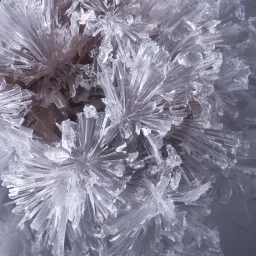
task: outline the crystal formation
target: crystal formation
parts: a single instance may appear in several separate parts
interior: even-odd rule
[[[207,221],[214,201],[227,203],[230,197],[239,191],[245,199],[255,193],[255,123],[255,90],[250,81],[256,78],[255,54],[256,50],[256,18],[246,11],[245,1],[234,0],[11,0],[2,0],[0,4],[0,166],[1,177],[0,198],[1,229],[0,234],[0,254],[4,256],[143,256],[222,256],[218,229]]]

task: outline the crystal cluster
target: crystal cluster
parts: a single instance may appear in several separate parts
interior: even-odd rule
[[[207,221],[214,201],[227,202],[231,196],[239,190],[243,197],[251,196],[255,191],[255,170],[252,164],[255,159],[255,133],[252,128],[256,124],[255,107],[255,90],[249,81],[255,78],[256,70],[253,56],[256,46],[256,18],[246,14],[245,3],[238,0],[11,0],[0,1],[0,164],[1,170],[0,205],[1,223],[4,228],[0,232],[0,250],[3,255],[44,256],[192,256],[222,256],[217,228]],[[11,240],[18,241],[13,249]]]

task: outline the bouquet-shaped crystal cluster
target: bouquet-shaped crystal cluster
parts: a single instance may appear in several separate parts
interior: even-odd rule
[[[31,256],[178,256],[223,255],[220,247],[218,230],[207,221],[213,201],[226,202],[238,188],[244,197],[249,196],[255,191],[254,185],[255,175],[251,162],[254,158],[255,134],[252,129],[256,119],[254,113],[246,110],[255,108],[254,90],[248,80],[256,75],[253,55],[247,54],[256,48],[256,19],[245,14],[245,6],[238,0],[41,0],[6,0],[0,2],[0,122],[1,212],[0,250],[3,256],[14,255],[16,246],[16,255]],[[14,247],[11,241],[19,241]]]

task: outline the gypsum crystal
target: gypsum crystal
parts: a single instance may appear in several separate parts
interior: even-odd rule
[[[117,55],[117,59],[113,60],[112,67],[106,67],[103,65],[99,74],[99,83],[102,87],[105,93],[104,103],[106,104],[106,112],[114,126],[118,125],[121,132],[124,138],[128,138],[134,129],[138,135],[143,128],[158,132],[162,135],[165,135],[173,124],[181,122],[182,116],[179,112],[177,117],[169,111],[165,109],[165,103],[171,102],[175,91],[168,85],[164,83],[166,76],[168,59],[168,55],[158,47],[155,43],[149,42],[145,42],[140,48],[137,53],[132,51],[124,55]],[[179,104],[187,105],[181,101]],[[131,126],[134,125],[135,129]]]
[[[89,34],[95,36],[99,34],[102,36],[103,40],[100,48],[99,57],[105,63],[108,59],[108,55],[116,51],[124,52],[125,50],[123,43],[125,41],[137,43],[144,39],[151,37],[156,37],[159,33],[158,28],[167,21],[170,14],[174,9],[176,11],[175,4],[170,1],[162,0],[158,1],[154,0],[147,1],[133,0],[124,1],[114,0],[109,1],[107,0],[97,0],[93,1],[83,0],[73,0],[70,8],[67,12],[71,19],[71,22],[80,24],[80,26],[85,26]],[[186,9],[188,5],[184,4],[184,9]]]
[[[134,253],[142,255],[166,255],[161,253],[162,247],[157,244],[159,243],[163,243],[162,239],[169,239],[174,241],[180,241],[184,235],[187,226],[186,215],[186,211],[179,211],[179,206],[174,205],[177,203],[186,204],[189,208],[189,204],[195,201],[209,189],[209,184],[205,184],[191,191],[184,193],[177,193],[170,186],[169,188],[170,181],[167,177],[162,177],[160,181],[155,185],[148,181],[147,182],[148,194],[144,196],[142,203],[137,209],[134,209],[113,221],[113,224],[109,224],[105,232],[110,235],[110,241],[112,245],[110,248],[109,255],[134,255]],[[127,227],[126,223],[130,219],[134,219]]]
[[[69,93],[69,97],[73,97],[76,93],[76,86],[80,85],[89,88],[88,82],[86,80],[88,67],[78,63],[86,55],[90,40],[88,36],[80,37],[78,31],[66,25],[62,25],[58,19],[58,6],[55,6],[55,1],[46,1],[43,6],[37,1],[32,1],[28,3],[24,1],[12,3],[8,1],[5,3],[1,3],[1,25],[0,29],[1,37],[1,53],[0,74],[9,78],[37,91],[40,98],[44,98],[46,104],[52,103],[56,104],[59,108],[63,108],[66,103],[64,97],[60,92],[60,89],[68,87]]]
[[[106,117],[91,107],[86,107],[84,113],[78,114],[78,123],[67,120],[60,126],[62,138],[59,144],[49,145],[42,139],[38,142],[36,136],[26,149],[20,150],[23,127],[14,130],[19,132],[11,144],[16,147],[17,154],[8,165],[9,158],[2,157],[5,166],[10,168],[4,170],[4,184],[10,188],[10,194],[16,205],[13,212],[26,214],[20,226],[31,226],[33,235],[37,234],[36,243],[26,255],[52,255],[86,255],[120,255],[140,255],[143,251],[150,255],[222,255],[217,236],[217,231],[202,224],[209,211],[209,201],[202,196],[209,189],[209,180],[230,181],[234,172],[242,180],[247,169],[241,161],[239,166],[233,167],[243,145],[242,135],[227,124],[225,118],[236,121],[239,116],[237,100],[244,95],[238,91],[247,89],[249,69],[236,50],[232,49],[230,37],[239,30],[238,26],[220,23],[220,19],[226,11],[225,2],[236,9],[236,17],[241,21],[245,19],[240,1],[180,1],[94,1],[85,1],[75,1],[67,13],[71,20],[52,30],[63,36],[66,28],[77,32],[66,34],[70,40],[84,26],[84,33],[99,33],[102,37],[99,47],[99,55],[95,59],[95,74],[105,93]],[[170,224],[166,236],[170,237],[164,247],[158,236],[152,234],[152,227],[159,231],[159,218],[163,222],[176,220],[181,230],[176,231]],[[30,0],[24,2],[43,17],[42,10],[54,11],[53,3]],[[161,197],[173,207],[176,201],[174,218],[155,203],[155,198]],[[101,160],[92,163],[93,171],[86,172],[88,152],[94,148],[94,152]],[[186,223],[178,222],[178,208],[180,213],[186,211]],[[66,72],[60,72],[54,79],[67,82]],[[80,82],[75,81],[68,98],[74,95]],[[56,103],[56,99],[46,91],[47,101]],[[17,65],[16,70],[23,81],[25,73]],[[44,190],[49,197],[42,201],[37,200]],[[67,109],[66,98],[62,99],[58,107]],[[39,218],[48,208],[50,216],[55,218]],[[65,1],[61,7],[63,12],[72,1]],[[104,237],[109,231],[114,237],[109,245],[109,237]],[[230,196],[228,186],[223,193],[224,198]],[[36,205],[36,210],[26,207],[28,202]],[[153,250],[145,245],[147,241],[152,241]],[[168,182],[169,196],[163,190]],[[138,240],[128,235],[139,233]],[[128,153],[123,152],[125,145],[126,140]],[[12,43],[13,32],[8,39]],[[128,225],[128,219],[135,221]],[[4,7],[9,8],[7,0]],[[72,44],[70,50],[76,50]],[[124,170],[124,161],[128,165]],[[73,192],[67,193],[68,187]],[[56,6],[62,3],[55,1]],[[175,238],[180,241],[171,242]],[[109,15],[112,11],[117,13]]]
[[[17,161],[11,162],[8,172],[2,176],[3,183],[9,190],[9,197],[14,200],[16,205],[12,212],[19,214],[25,214],[19,225],[22,229],[24,222],[31,220],[31,229],[36,230],[38,238],[47,240],[48,246],[53,245],[53,255],[64,255],[64,243],[67,223],[71,221],[73,230],[78,228],[81,218],[87,212],[85,208],[91,207],[88,217],[92,214],[96,220],[100,222],[104,221],[109,214],[115,215],[117,210],[114,204],[120,193],[125,187],[125,181],[123,174],[125,168],[122,160],[126,153],[122,151],[123,145],[119,148],[108,148],[106,141],[112,137],[106,139],[107,121],[103,114],[98,114],[93,106],[89,106],[84,108],[84,113],[78,114],[78,123],[74,123],[70,121],[63,122],[61,127],[62,133],[62,139],[60,143],[57,147],[50,147],[36,142],[31,145],[31,156],[22,158]]]
[[[113,48],[113,44],[117,44],[119,47],[122,46],[121,41],[124,40],[124,37],[134,41],[147,37],[145,29],[144,30],[145,24],[141,23],[140,9],[140,5],[139,1],[134,0],[124,1],[108,1],[104,0],[88,1],[78,1],[74,0],[71,7],[67,12],[71,18],[71,22],[76,23],[78,22],[81,26],[86,26],[88,32],[94,36],[99,34],[103,37],[103,41],[101,47],[102,51],[100,52],[100,56],[106,61],[108,57],[108,54],[112,52]]]
[[[5,171],[9,164],[10,160],[14,159],[18,155],[25,155],[29,148],[30,140],[32,137],[32,132],[31,130],[21,126],[24,121],[24,118],[30,109],[32,104],[32,98],[33,94],[27,90],[23,90],[17,85],[10,84],[6,83],[5,79],[1,77],[0,96],[0,125],[1,129],[0,140],[0,165],[1,175]],[[21,218],[11,213],[11,207],[5,205],[8,201],[6,196],[8,193],[2,185],[0,188],[1,195],[0,202],[1,225],[2,227],[0,237],[1,242],[0,245],[0,252],[7,255],[11,249],[13,253],[18,251],[21,244],[26,244],[25,239],[22,238],[23,234],[16,232],[17,225]],[[16,249],[12,250],[15,244]],[[25,245],[26,248],[30,246]]]
[[[170,63],[168,71],[164,72],[166,68],[162,62],[157,62],[161,55],[157,51],[160,49],[155,45],[145,44],[145,46],[140,48],[134,59],[120,55],[116,65],[109,70],[102,68],[99,81],[105,91],[106,99],[104,99],[106,106],[106,111],[113,123],[119,124],[124,137],[130,136],[132,129],[131,122],[135,123],[137,133],[140,133],[140,129],[151,129],[163,135],[171,128],[171,124],[174,124],[174,130],[183,130],[187,142],[187,129],[191,128],[188,136],[192,135],[192,131],[198,130],[200,135],[202,130],[213,127],[214,128],[221,129],[217,122],[213,120],[205,121],[212,107],[220,108],[219,106],[211,105],[208,102],[214,91],[214,87],[211,83],[208,89],[204,90],[205,84],[200,84],[196,81],[202,81],[203,77],[192,76],[194,70],[183,66],[176,62]],[[207,142],[211,148],[209,141],[216,140],[220,142],[211,145],[216,148],[215,154],[204,145],[203,155],[202,159],[211,158],[225,169],[230,165],[227,162],[231,155],[235,153],[235,148],[239,146],[239,141],[240,135],[235,133],[225,140],[225,134],[218,139],[218,134],[209,130],[209,135],[212,134],[212,139],[204,133]],[[199,120],[182,120],[186,117],[190,118],[187,107],[192,105],[193,110],[193,101],[201,103],[200,109],[201,115]],[[214,58],[210,58],[208,62],[202,58],[202,62],[198,65],[198,69],[206,68],[213,63]],[[231,143],[230,153],[220,145],[224,139],[223,145]],[[141,64],[142,58],[148,60],[148,66]],[[169,112],[164,109],[167,103],[170,105]],[[185,148],[190,148],[189,155],[194,147],[187,147],[183,144]],[[126,79],[127,73],[131,74],[131,78]],[[245,82],[248,75],[247,71],[245,74]],[[156,76],[159,72],[160,75],[158,81]],[[218,75],[219,68],[214,72]],[[197,140],[196,132],[193,137]],[[216,58],[219,59],[219,54],[216,54]],[[180,71],[180,76],[175,74]],[[159,121],[164,124],[159,126]],[[222,159],[228,155],[226,160]],[[191,81],[194,86],[190,86]],[[236,85],[240,86],[239,81]],[[230,76],[231,81],[234,78]],[[176,136],[174,132],[173,139]],[[157,125],[153,126],[154,122]],[[231,158],[230,163],[233,163]]]
[[[22,217],[11,212],[13,207],[10,203],[8,199],[8,190],[4,187],[1,186],[0,189],[1,194],[0,201],[1,224],[0,239],[1,243],[0,244],[0,251],[2,255],[10,255],[10,253],[14,255],[27,256],[31,256],[36,255],[37,249],[31,248],[31,244],[27,240],[31,235],[29,231],[26,226],[22,231],[18,231],[17,227]]]
[[[32,103],[32,95],[34,95],[27,90],[23,90],[17,85],[7,84],[5,80],[1,77],[0,94],[0,126],[1,130],[0,137],[0,152],[1,156],[0,165],[1,171],[5,168],[9,161],[11,157],[12,158],[16,151],[20,154],[25,154],[29,147],[29,143],[32,136],[32,132],[31,130],[21,126],[24,120],[25,116],[29,110]]]
[[[0,115],[2,120],[6,121],[12,125],[19,127],[22,123],[24,120],[24,118],[27,113],[29,109],[29,107],[32,103],[32,96],[33,94],[27,90],[23,90],[19,87],[20,86],[7,84],[4,78],[1,78],[0,91]]]

